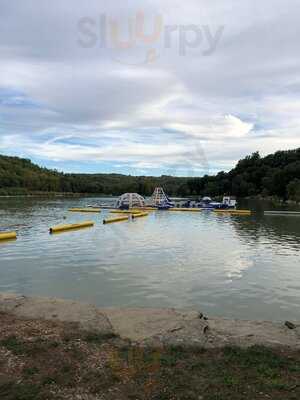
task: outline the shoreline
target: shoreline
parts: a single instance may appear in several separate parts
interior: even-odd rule
[[[78,198],[79,197],[91,197],[93,196],[88,194],[74,193],[66,193],[44,192],[40,192],[42,193],[30,194],[25,194],[5,195],[0,195],[0,198],[36,198],[40,197],[44,198],[51,197],[70,197],[70,198],[74,197]]]
[[[183,345],[189,347],[198,347],[210,349],[228,346],[237,346],[246,348],[255,345],[260,345],[268,347],[287,347],[300,350],[300,321],[291,323],[266,321],[255,321],[228,319],[216,317],[204,316],[200,310],[157,309],[147,308],[99,308],[90,304],[56,298],[22,296],[10,293],[0,293],[0,313],[9,314],[21,319],[41,320],[68,323],[75,323],[84,331],[94,331],[100,334],[112,334],[139,344],[152,346],[167,345]]]

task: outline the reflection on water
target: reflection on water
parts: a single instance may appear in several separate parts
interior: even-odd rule
[[[27,294],[63,297],[87,301],[103,306],[130,306],[196,308],[212,315],[251,319],[300,319],[300,277],[299,248],[300,242],[300,217],[264,217],[261,211],[262,202],[253,217],[217,215],[207,212],[197,214],[156,212],[144,219],[105,226],[101,223],[107,212],[89,215],[68,213],[68,208],[92,202],[87,199],[61,199],[0,199],[0,229],[18,230],[18,241],[0,244],[0,291],[12,291]],[[61,223],[71,223],[92,218],[96,223],[94,228],[51,236],[48,232],[49,227]]]

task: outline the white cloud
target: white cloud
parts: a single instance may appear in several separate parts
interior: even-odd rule
[[[191,136],[199,137],[203,139],[212,140],[223,138],[228,140],[228,139],[244,137],[250,133],[254,125],[253,123],[249,123],[245,122],[238,118],[232,115],[227,115],[220,117],[216,117],[205,123],[194,125],[186,123],[172,123],[167,126],[170,128],[179,131]]]
[[[266,154],[276,150],[300,146],[299,124],[300,99],[299,95],[300,67],[298,48],[300,5],[297,0],[270,0],[262,1],[206,0],[200,3],[194,0],[184,4],[178,0],[133,1],[109,4],[92,0],[85,4],[79,0],[53,1],[48,4],[30,0],[26,2],[17,0],[13,3],[2,2],[0,6],[0,100],[0,149],[8,153],[20,153],[40,159],[64,161],[97,162],[101,171],[101,162],[111,162],[115,165],[126,165],[150,173],[158,166],[169,168],[176,173],[184,168],[201,172],[209,170],[228,169],[240,158],[256,150]],[[214,53],[207,57],[202,56],[205,37],[199,48],[188,48],[186,56],[179,55],[178,31],[174,34],[170,48],[164,48],[162,35],[159,43],[154,45],[157,59],[151,64],[132,65],[132,60],[139,61],[149,47],[141,45],[131,52],[119,54],[109,48],[96,47],[89,49],[79,47],[77,24],[81,17],[92,17],[98,22],[101,14],[118,19],[125,39],[129,20],[141,8],[145,13],[147,33],[151,32],[154,16],[159,13],[165,23],[180,26],[207,25],[213,33],[220,26],[225,26],[223,35]]]

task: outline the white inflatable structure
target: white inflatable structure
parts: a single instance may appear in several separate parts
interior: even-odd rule
[[[128,208],[141,207],[145,207],[145,199],[140,195],[136,193],[126,193],[122,195],[121,195],[117,201],[116,204],[116,208]]]
[[[165,193],[162,187],[156,187],[151,197],[151,205],[156,206],[161,206],[162,204],[166,204],[170,203],[170,201],[168,197]]]

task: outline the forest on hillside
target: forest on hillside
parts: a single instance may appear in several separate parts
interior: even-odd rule
[[[300,148],[294,150],[282,151],[263,157],[257,152],[250,155],[239,161],[235,167],[229,172],[220,172],[216,175],[196,178],[164,176],[158,177],[125,175],[119,174],[68,174],[40,167],[34,164],[29,160],[16,157],[0,156],[0,195],[10,195],[42,193],[71,193],[117,195],[127,192],[137,192],[146,196],[150,196],[156,186],[162,186],[170,196],[202,196],[207,195],[214,197],[230,194],[240,198],[256,196],[269,197],[275,197],[286,200],[300,201]]]

